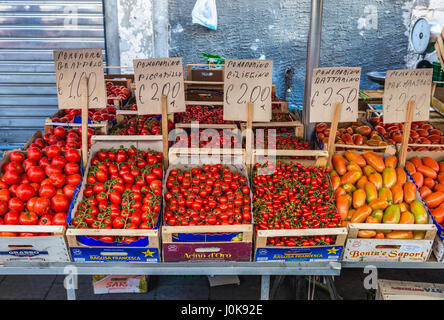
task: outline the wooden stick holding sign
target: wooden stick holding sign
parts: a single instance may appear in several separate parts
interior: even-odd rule
[[[89,107],[88,98],[88,81],[87,77],[83,77],[81,81],[81,109],[82,107],[81,116],[82,121],[81,125],[82,145],[82,151],[81,149],[82,154],[83,168],[85,170],[87,164],[88,154],[88,105]]]
[[[330,131],[328,142],[328,159],[327,163],[330,163],[333,154],[335,150],[335,141],[338,124],[341,114],[342,107],[342,103],[337,102],[334,106],[334,110]]]
[[[402,169],[405,166],[407,155],[408,144],[410,136],[410,134],[406,134],[406,133],[410,133],[413,116],[414,108],[415,106],[414,101],[409,101],[407,110],[406,121],[404,127],[402,140],[400,153],[399,158],[399,164]]]
[[[248,102],[247,105],[247,109],[248,115],[247,113],[246,142],[246,161],[248,172],[251,173],[252,165],[252,147],[253,149],[252,142],[252,136],[253,132],[252,130],[253,114],[254,106],[253,102]]]
[[[165,95],[161,95],[161,105],[162,109],[161,128],[162,132],[163,150],[163,161],[164,169],[165,171],[168,167],[169,163],[168,147],[168,111],[167,96]]]

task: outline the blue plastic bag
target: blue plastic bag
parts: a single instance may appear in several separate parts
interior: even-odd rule
[[[194,7],[192,11],[192,23],[200,24],[204,26],[213,30],[217,30],[217,15],[216,4],[215,0],[197,0]]]

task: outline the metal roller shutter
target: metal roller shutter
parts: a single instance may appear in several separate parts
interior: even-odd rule
[[[56,82],[53,63],[53,55],[52,50],[59,49],[84,48],[105,48],[104,35],[104,23],[102,1],[84,0],[60,1],[52,0],[0,1],[0,141],[1,149],[7,149],[22,144],[28,140],[35,130],[43,127],[44,119],[56,112],[57,108]]]

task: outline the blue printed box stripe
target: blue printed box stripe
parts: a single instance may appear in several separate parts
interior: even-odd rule
[[[71,255],[74,262],[146,262],[159,262],[159,252],[158,248],[97,248],[90,248],[74,247],[70,249]]]
[[[256,255],[255,262],[266,261],[288,261],[292,262],[313,261],[339,261],[344,247],[342,246],[327,246],[329,247],[297,248],[258,248],[256,251]]]
[[[19,257],[33,257],[43,255],[47,255],[49,254],[48,251],[29,250],[17,249],[16,250],[2,251],[0,251],[0,255],[7,255]]]

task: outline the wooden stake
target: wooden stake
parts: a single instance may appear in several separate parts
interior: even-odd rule
[[[331,124],[330,132],[329,136],[328,145],[328,159],[327,164],[330,164],[332,156],[335,150],[335,139],[337,130],[342,108],[342,103],[337,102],[339,103],[335,103],[333,117]]]
[[[409,140],[412,120],[413,116],[414,108],[414,101],[409,101],[407,110],[406,121],[404,126],[403,135],[402,139],[400,152],[399,157],[399,164],[402,169],[405,166],[407,155],[408,144]]]
[[[81,114],[82,122],[82,151],[83,169],[85,169],[87,164],[88,154],[88,81],[86,77],[84,77],[81,81],[81,98],[81,104],[82,110]]]
[[[252,147],[253,149],[252,142],[252,132],[253,112],[253,106],[254,106],[253,102],[248,102],[247,105],[247,109],[248,113],[247,117],[246,138],[246,162],[249,173],[251,172],[252,160]]]
[[[169,162],[168,147],[168,115],[167,100],[167,96],[163,95],[161,97],[162,115],[161,122],[162,130],[163,152],[163,159],[164,169],[165,171],[168,167]]]

